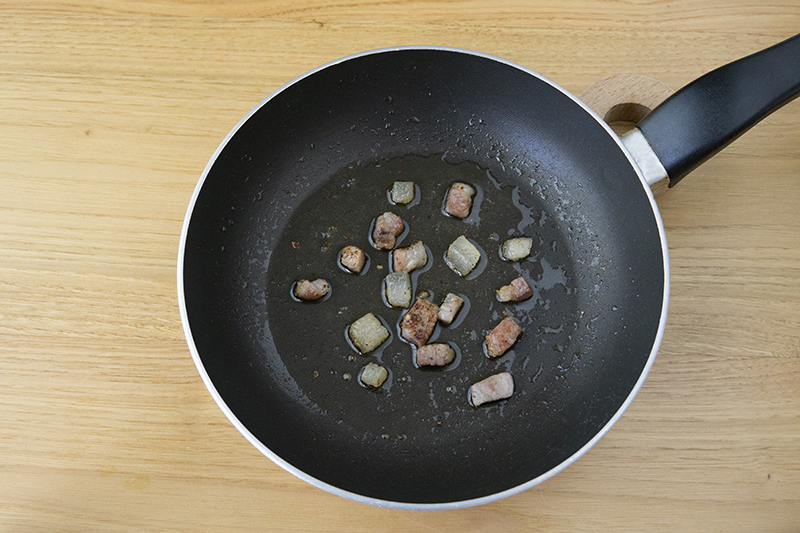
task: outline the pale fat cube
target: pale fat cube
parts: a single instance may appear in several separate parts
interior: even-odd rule
[[[532,247],[532,239],[525,237],[519,237],[510,239],[504,242],[502,246],[502,255],[506,260],[513,261],[524,259],[530,254]]]
[[[393,307],[398,307],[407,308],[411,305],[412,289],[411,279],[409,273],[405,271],[389,273],[385,278],[385,291],[387,302]]]
[[[446,262],[450,268],[463,277],[472,272],[479,262],[481,255],[479,250],[462,234],[449,246],[446,258]]]
[[[385,341],[390,336],[389,332],[375,315],[368,313],[350,325],[348,335],[355,346],[363,355],[373,351]]]
[[[363,369],[360,376],[361,382],[371,387],[378,388],[383,384],[388,377],[388,372],[386,368],[375,363],[368,363]]]
[[[391,198],[394,203],[399,204],[408,204],[414,199],[415,191],[414,183],[409,181],[394,181],[391,192]]]

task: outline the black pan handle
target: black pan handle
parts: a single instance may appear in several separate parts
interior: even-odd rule
[[[776,45],[716,69],[685,86],[666,100],[641,121],[638,127],[667,172],[670,188],[691,171],[732,142],[760,120],[800,95],[800,33]]]

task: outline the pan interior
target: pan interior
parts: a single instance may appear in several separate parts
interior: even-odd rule
[[[640,181],[614,140],[586,111],[555,87],[528,72],[490,58],[445,50],[402,50],[360,56],[325,68],[292,84],[263,104],[229,139],[209,169],[195,202],[186,234],[183,271],[185,305],[192,339],[204,369],[225,405],[263,447],[293,469],[340,490],[378,501],[429,504],[475,500],[524,485],[560,467],[605,427],[628,398],[647,363],[657,333],[664,294],[664,259],[656,219]],[[410,226],[401,247],[420,239],[429,247],[431,263],[415,276],[415,289],[429,290],[437,304],[447,291],[464,294],[470,303],[456,328],[438,328],[438,341],[457,344],[461,353],[452,368],[430,372],[414,368],[411,347],[400,340],[396,327],[401,311],[389,309],[380,298],[380,281],[389,270],[388,254],[368,246],[369,222],[384,210],[398,213]],[[377,354],[362,357],[347,344],[345,327],[368,311],[383,318],[393,337]],[[448,242],[463,233],[486,251],[486,266],[478,277],[463,279],[448,270],[442,259]],[[503,369],[513,373],[516,390],[512,399],[475,409],[466,401],[468,384]],[[518,318],[525,331],[511,353],[492,361],[482,353],[482,338],[505,313]],[[471,221],[444,217],[440,206],[448,186],[457,179],[477,185],[480,199]],[[292,300],[289,287],[296,279],[328,278],[334,288],[329,299],[311,305]],[[496,302],[493,291],[521,273],[532,283],[536,295],[526,303],[509,305]],[[336,254],[344,244],[357,244],[371,256],[367,273],[356,277],[336,267]],[[520,263],[501,262],[496,249],[504,239],[523,234],[535,238],[533,255]],[[421,202],[409,208],[390,205],[385,193],[395,179],[415,181]],[[369,360],[378,360],[390,370],[390,380],[376,392],[358,385],[358,370]]]

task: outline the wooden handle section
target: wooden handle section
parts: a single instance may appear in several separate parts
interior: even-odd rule
[[[583,91],[579,97],[620,135],[637,124],[657,106],[675,92],[672,89],[658,80],[644,76],[629,74],[620,74],[600,80]]]

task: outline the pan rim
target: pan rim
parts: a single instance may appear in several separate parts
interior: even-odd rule
[[[206,165],[194,189],[188,205],[181,231],[177,260],[177,286],[179,309],[183,331],[193,360],[203,383],[222,412],[240,433],[258,450],[277,465],[298,478],[330,493],[358,502],[381,507],[404,510],[449,510],[477,506],[497,501],[524,492],[563,471],[586,453],[604,437],[622,416],[642,387],[652,367],[661,344],[666,326],[670,284],[670,273],[668,249],[663,221],[652,191],[638,165],[617,134],[590,108],[572,93],[553,81],[534,71],[511,61],[486,53],[455,47],[413,45],[379,48],[345,56],[319,66],[295,78],[277,89],[252,108],[229,132],[221,142]],[[258,440],[245,426],[227,405],[206,370],[194,340],[189,322],[184,289],[184,274],[183,270],[188,232],[197,200],[209,173],[223,150],[231,139],[253,115],[275,97],[300,81],[320,71],[347,61],[376,54],[412,50],[453,52],[476,56],[498,62],[519,70],[548,84],[581,107],[600,125],[618,146],[636,173],[649,201],[657,227],[662,251],[664,282],[661,313],[654,343],[640,376],[623,403],[611,418],[591,440],[557,466],[535,478],[504,491],[473,499],[439,503],[399,502],[370,497],[345,490],[320,480],[290,464]]]

